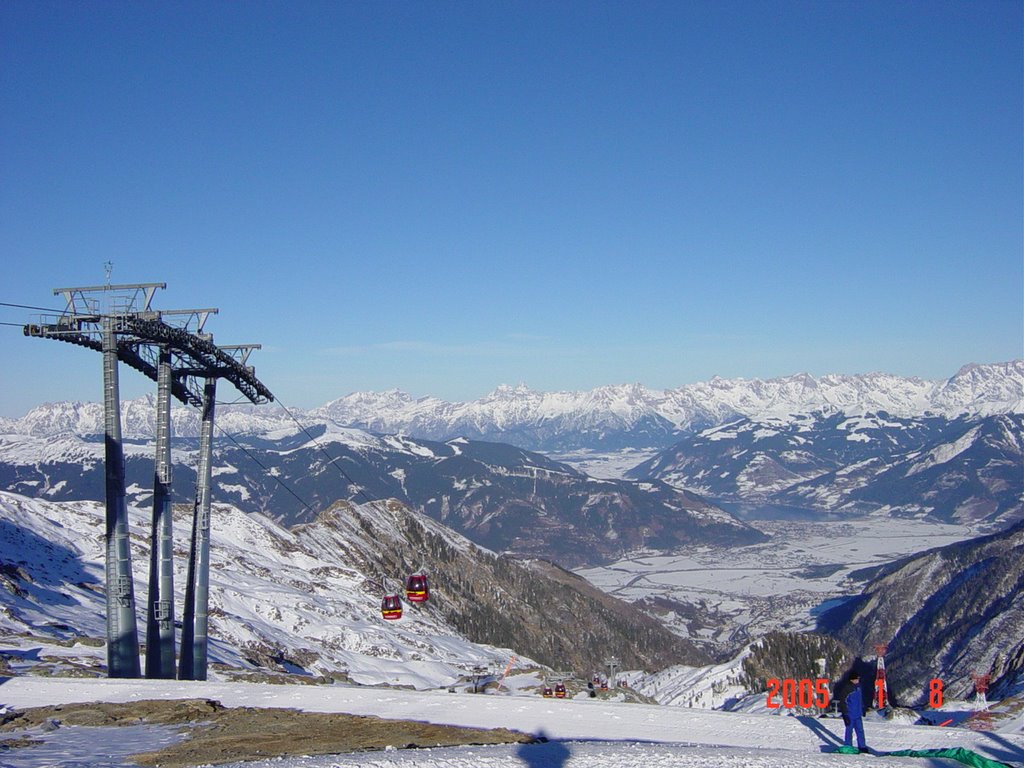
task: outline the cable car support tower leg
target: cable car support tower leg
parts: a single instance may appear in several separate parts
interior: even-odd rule
[[[212,461],[212,439],[214,424],[216,378],[211,376],[205,379],[203,410],[196,493],[193,516],[193,527],[185,602],[179,679],[207,680],[207,647],[210,557],[210,528]]]
[[[108,676],[114,678],[138,678],[140,674],[139,649],[132,575],[130,541],[125,494],[124,464],[119,397],[118,352],[113,317],[106,315],[102,323],[102,341],[104,388],[106,505],[106,533],[107,647]]]
[[[145,674],[147,678],[175,679],[175,642],[173,608],[173,564],[172,471],[170,435],[172,364],[170,347],[160,346],[157,383],[156,444],[149,581]]]

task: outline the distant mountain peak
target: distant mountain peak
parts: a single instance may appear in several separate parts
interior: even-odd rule
[[[487,397],[496,398],[505,398],[515,396],[523,396],[536,393],[524,382],[520,382],[515,385],[503,384],[498,385]]]
[[[967,363],[949,380],[931,381],[885,373],[813,375],[805,372],[769,379],[721,378],[665,390],[651,389],[639,383],[607,385],[584,391],[540,392],[523,383],[502,385],[476,401],[454,402],[428,396],[416,398],[398,389],[375,392],[353,392],[303,414],[304,421],[332,422],[377,433],[402,434],[436,441],[459,436],[488,441],[508,442],[527,449],[547,451],[667,447],[686,434],[739,418],[794,418],[816,412],[855,415],[881,412],[908,419],[932,414],[949,418],[1024,412],[1024,360],[988,364]],[[0,421],[0,429],[33,435],[102,433],[103,417],[101,404],[59,403],[38,407],[21,419]],[[233,433],[255,434],[288,426],[289,416],[272,408],[226,407],[218,412],[218,423]],[[152,395],[122,404],[126,437],[151,437],[155,419]],[[198,433],[198,415],[190,409],[176,408],[174,434],[187,437]]]

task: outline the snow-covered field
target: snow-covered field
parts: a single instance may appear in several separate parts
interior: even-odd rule
[[[604,479],[624,479],[626,472],[656,455],[660,451],[653,449],[642,449],[629,448],[616,451],[607,452],[583,450],[561,453],[548,453],[549,457],[557,461],[564,462],[593,477]]]
[[[864,765],[864,758],[826,753],[842,741],[841,721],[720,712],[586,699],[551,700],[534,696],[450,694],[442,691],[420,692],[340,686],[289,686],[243,683],[92,679],[53,679],[18,677],[0,686],[0,703],[17,708],[48,704],[94,701],[122,701],[208,697],[228,706],[290,707],[306,711],[348,713],[472,727],[504,727],[548,737],[548,744],[387,751],[338,756],[284,758],[244,763],[247,768],[321,768],[406,766],[471,768],[481,766],[553,768],[638,767],[809,768]],[[0,762],[13,768],[43,768],[47,766],[126,765],[124,758],[109,758],[108,741],[130,745],[135,752],[151,749],[170,738],[165,728],[113,731],[97,728],[62,727],[32,736],[49,740],[51,745],[11,751],[0,756]],[[870,746],[879,751],[963,746],[993,759],[1024,763],[1024,716],[1004,724],[999,732],[983,733],[961,729],[903,725],[869,717],[867,730]],[[959,766],[948,760],[878,757],[869,763],[877,768]]]
[[[951,525],[878,515],[845,521],[823,522],[768,520],[751,523],[772,537],[769,542],[726,550],[705,546],[688,548],[672,555],[634,554],[610,565],[576,571],[604,591],[629,601],[656,598],[701,605],[715,615],[722,629],[709,631],[697,639],[731,644],[775,628],[802,629],[813,627],[815,615],[828,600],[860,591],[849,575],[860,569],[885,564],[901,557],[977,536],[969,526]],[[682,621],[668,620],[681,635],[689,633]]]

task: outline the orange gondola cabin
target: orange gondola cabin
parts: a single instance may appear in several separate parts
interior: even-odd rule
[[[406,584],[406,596],[409,601],[417,603],[426,602],[429,598],[429,586],[426,574],[414,574],[408,577]]]
[[[397,594],[385,595],[381,604],[381,613],[383,618],[387,620],[396,620],[402,617],[403,610],[400,595]]]

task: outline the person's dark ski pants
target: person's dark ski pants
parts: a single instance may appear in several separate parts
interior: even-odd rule
[[[843,720],[845,725],[844,744],[852,746],[852,738],[853,732],[856,732],[858,749],[866,749],[866,741],[862,717],[852,717],[847,714],[843,714]]]

